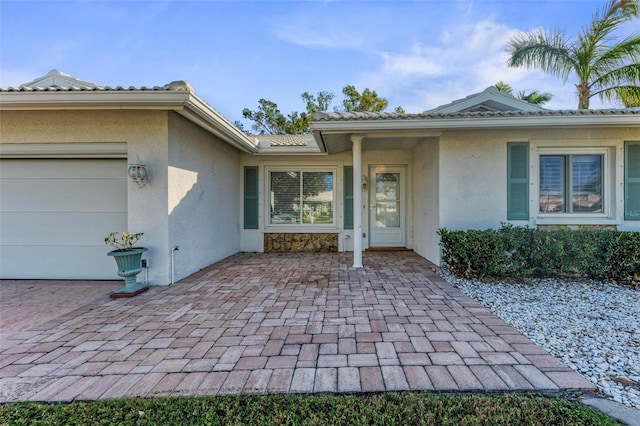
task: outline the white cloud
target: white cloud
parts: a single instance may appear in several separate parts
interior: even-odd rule
[[[296,44],[303,47],[318,48],[349,49],[358,49],[362,48],[364,44],[362,39],[350,36],[346,34],[341,34],[337,32],[331,33],[327,33],[313,34],[309,33],[303,34],[293,32],[293,33],[280,32],[276,35],[283,40]]]
[[[574,90],[572,83],[563,84],[561,80],[545,75],[540,71],[521,68],[509,68],[506,64],[507,56],[505,49],[508,39],[521,31],[490,20],[484,20],[473,23],[449,26],[450,29],[443,32],[439,39],[414,43],[407,52],[378,52],[381,62],[378,68],[362,76],[360,84],[368,87],[372,87],[389,99],[391,105],[401,104],[408,112],[417,112],[435,107],[483,90],[499,81],[505,81],[517,90],[536,90],[553,93],[554,99],[547,107],[554,108],[575,108],[575,103],[571,95]]]
[[[317,24],[313,25],[305,25],[295,21],[291,24],[281,24],[272,28],[272,32],[278,39],[304,47],[311,48],[352,49],[363,49],[366,44],[366,37],[357,31],[350,31],[348,27],[343,27],[339,25],[330,25],[326,26]]]
[[[436,49],[429,48],[419,44],[413,46],[411,53],[407,55],[384,52],[379,53],[383,60],[382,72],[386,75],[393,76],[397,78],[409,78],[431,76],[439,76],[446,72],[447,66],[439,61],[433,55],[438,53]]]

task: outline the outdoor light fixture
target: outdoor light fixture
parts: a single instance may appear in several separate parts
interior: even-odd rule
[[[133,182],[137,183],[139,188],[143,187],[147,182],[149,178],[149,174],[147,170],[147,166],[140,161],[139,156],[136,162],[129,164],[128,171],[128,175]]]
[[[368,186],[368,179],[366,175],[363,175],[362,178],[362,190],[365,191],[367,190]]]

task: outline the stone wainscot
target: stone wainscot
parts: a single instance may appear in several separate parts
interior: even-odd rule
[[[338,233],[264,233],[264,253],[290,252],[338,252]]]

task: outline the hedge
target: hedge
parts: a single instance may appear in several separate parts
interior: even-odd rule
[[[441,238],[443,264],[456,276],[468,279],[538,278],[561,277],[586,277],[594,279],[632,285],[637,285],[640,280],[640,233],[609,230],[557,230],[549,231],[503,224],[500,229],[458,231],[442,228],[438,232]]]

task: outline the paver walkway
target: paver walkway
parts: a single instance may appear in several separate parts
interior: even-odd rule
[[[108,281],[54,280],[50,281],[34,280],[2,280],[0,286],[0,339],[4,339],[21,331],[27,330],[51,320],[98,299],[104,300],[104,296],[122,286],[122,281]]]
[[[430,263],[412,252],[366,252],[363,269],[353,270],[351,254],[237,254],[169,287],[157,287],[133,299],[100,299],[24,332],[3,338],[0,349],[0,402],[21,400],[56,401],[107,399],[126,396],[203,395],[234,393],[314,392],[355,392],[411,390],[462,391],[593,389],[593,385],[478,304],[438,277]]]

